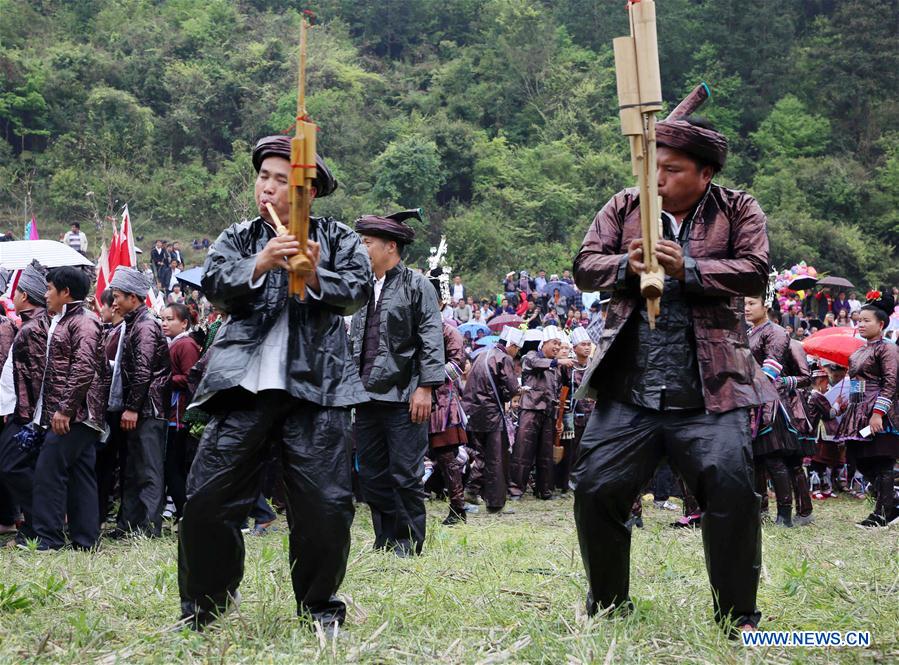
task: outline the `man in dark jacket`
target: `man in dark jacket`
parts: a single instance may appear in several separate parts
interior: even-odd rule
[[[372,290],[369,261],[356,233],[332,218],[310,217],[308,252],[314,270],[306,274],[306,299],[288,295],[287,258],[299,252],[299,241],[292,235],[277,236],[266,202],[271,204],[280,219],[289,219],[290,139],[276,135],[259,141],[251,154],[257,174],[254,193],[260,217],[228,227],[211,246],[204,265],[203,292],[216,307],[230,315],[210,349],[207,369],[195,393],[194,402],[212,415],[201,440],[187,482],[187,498],[179,531],[179,587],[183,617],[198,629],[234,602],[243,573],[244,547],[240,528],[259,496],[270,442],[279,442],[290,525],[289,558],[298,614],[321,623],[325,632],[332,632],[345,620],[346,606],[335,594],[345,575],[354,512],[347,436],[351,426],[349,407],[367,398],[351,358],[343,318],[365,304]],[[338,184],[319,157],[313,191],[319,197],[331,194]]]
[[[33,483],[33,532],[39,550],[60,550],[65,544],[64,530],[67,524],[72,546],[78,549],[94,548],[99,535],[97,489],[94,469],[96,444],[103,432],[107,391],[106,371],[102,347],[102,327],[98,319],[82,305],[91,285],[87,275],[77,267],[63,266],[48,272],[47,307],[51,316],[46,351],[46,368],[32,423],[41,428],[45,440],[36,459]],[[28,534],[19,533],[17,543],[26,548]]]
[[[494,346],[479,354],[472,366],[463,391],[462,405],[468,419],[469,448],[471,452],[471,469],[465,494],[467,501],[478,504],[482,495],[489,513],[502,513],[506,500],[506,452],[516,436],[505,416],[505,406],[521,389],[515,372],[514,359],[523,344],[524,333],[520,330],[505,326],[499,340]]]
[[[127,458],[123,488],[123,499],[115,534],[118,538],[137,531],[153,537],[160,536],[165,499],[164,486],[164,461],[166,428],[171,407],[171,366],[167,342],[159,322],[148,309],[145,302],[149,287],[147,278],[134,268],[118,267],[110,283],[115,301],[115,308],[125,320],[121,350],[112,372],[109,405],[109,411],[121,410],[120,425],[126,437]]]
[[[35,262],[22,270],[13,295],[13,301],[22,323],[13,343],[11,356],[15,396],[15,408],[4,427],[0,442],[0,479],[9,489],[11,497],[22,513],[24,521],[18,533],[25,538],[35,538],[32,510],[33,478],[40,437],[33,422],[37,403],[40,396],[46,362],[47,335],[49,323],[46,313],[46,297],[47,285],[44,269]]]
[[[528,352],[522,360],[522,394],[520,402],[519,426],[510,464],[510,494],[513,499],[520,499],[526,490],[532,467],[536,467],[534,494],[539,499],[546,500],[552,498],[553,478],[553,448],[555,436],[555,421],[561,383],[561,367],[570,368],[574,364],[572,358],[557,358],[563,339],[561,331],[556,326],[545,326],[542,332],[543,338],[539,349]]]
[[[162,239],[157,239],[155,245],[151,251],[151,258],[153,271],[156,278],[161,280],[160,271],[163,267],[169,266],[171,258]],[[163,286],[167,287],[167,283]]]
[[[768,271],[768,244],[765,215],[751,195],[712,184],[712,177],[725,165],[726,139],[703,122],[676,119],[658,123],[658,183],[663,205],[664,235],[655,252],[666,274],[660,315],[651,331],[639,286],[639,275],[644,269],[638,191],[631,188],[615,195],[597,215],[573,264],[577,285],[584,291],[615,290],[597,352],[578,396],[600,396],[584,433],[572,475],[575,486],[575,515],[582,555],[589,582],[588,613],[612,606],[628,609],[630,531],[626,526],[633,500],[666,455],[700,501],[705,552],[717,619],[749,630],[757,624],[756,596],[761,562],[759,500],[753,486],[748,408],[762,403],[772,390],[752,361],[742,317],[742,296],[764,290]]]
[[[414,239],[414,230],[403,220],[420,215],[417,210],[384,217],[367,216],[357,220],[356,227],[369,254],[375,278],[374,295],[366,307],[355,314],[351,326],[352,352],[370,401],[356,407],[355,435],[362,493],[371,510],[375,535],[375,547],[393,550],[399,557],[421,552],[425,536],[426,513],[422,480],[424,456],[428,446],[428,422],[432,401],[432,388],[442,385],[445,376],[442,325],[436,294],[426,277],[407,268],[401,261],[402,250]]]

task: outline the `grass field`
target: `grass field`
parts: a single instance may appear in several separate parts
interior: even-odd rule
[[[419,662],[458,663],[606,663],[899,662],[899,529],[865,532],[851,525],[870,510],[863,502],[846,498],[816,504],[816,525],[788,530],[765,526],[763,534],[764,565],[760,593],[764,629],[872,630],[873,646],[866,649],[748,649],[727,640],[713,623],[699,532],[666,528],[674,513],[658,511],[645,502],[645,528],[634,535],[631,590],[638,610],[627,618],[587,620],[583,614],[584,584],[569,500],[520,502],[515,515],[471,515],[467,526],[447,528],[439,524],[447,509],[445,503],[432,503],[425,556],[403,560],[371,550],[371,529],[367,508],[358,507],[348,574],[340,592],[350,604],[349,621],[336,642],[323,642],[294,616],[295,608],[288,573],[285,531],[250,539],[240,609],[203,634],[166,630],[178,619],[175,538],[104,544],[98,553],[65,552],[46,554],[3,548],[0,599],[0,662],[192,663]]]

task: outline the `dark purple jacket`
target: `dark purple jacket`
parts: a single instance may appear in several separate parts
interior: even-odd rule
[[[519,392],[520,388],[515,372],[513,360],[503,346],[498,345],[479,354],[471,369],[463,391],[462,405],[469,420],[468,429],[477,432],[491,432],[503,430],[503,415],[491,385],[491,376],[500,400],[504,404],[510,401],[512,397]]]
[[[160,324],[145,306],[141,304],[139,308],[125,315],[126,329],[122,352],[121,365],[124,410],[136,411],[142,418],[154,418],[167,420],[171,413],[171,365],[168,345]]]
[[[755,199],[747,193],[712,184],[707,197],[695,214],[689,236],[689,251],[686,257],[684,290],[690,307],[705,408],[711,412],[724,412],[743,407],[756,406],[772,397],[772,390],[752,360],[743,319],[743,296],[762,293],[767,285],[769,248],[765,216]],[[602,373],[603,361],[612,356],[616,339],[632,315],[639,314],[640,301],[639,288],[627,275],[627,247],[630,241],[641,237],[641,227],[638,190],[631,188],[618,193],[599,212],[588,230],[574,264],[576,282],[581,291],[614,290],[599,345],[578,397],[597,395],[590,379],[598,371],[603,381],[614,381],[615,377]]]
[[[105,426],[105,419],[111,373],[105,360],[104,338],[102,324],[93,313],[84,308],[83,303],[69,303],[51,338],[43,384],[43,398],[40,423],[46,428],[50,427],[54,413],[58,412],[70,417],[70,424],[83,423],[101,431]]]
[[[49,324],[45,309],[40,307],[20,312],[22,325],[14,341],[12,358],[14,381],[17,400],[14,418],[18,424],[24,425],[33,420],[35,407],[40,394],[45,366],[47,333]]]

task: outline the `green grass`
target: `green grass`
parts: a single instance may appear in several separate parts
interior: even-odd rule
[[[583,614],[584,577],[577,549],[570,499],[539,503],[528,499],[510,516],[473,515],[466,526],[447,528],[440,525],[447,504],[432,502],[425,555],[411,561],[372,551],[369,513],[363,505],[357,512],[348,574],[340,592],[350,605],[348,624],[336,643],[324,643],[297,619],[288,573],[286,535],[284,531],[249,540],[241,608],[204,634],[166,631],[177,619],[177,570],[174,538],[113,544],[107,541],[96,555],[74,552],[44,554],[4,548],[0,554],[3,573],[0,589],[0,662],[192,663],[419,662],[460,663],[596,663],[899,662],[899,528],[869,533],[851,525],[870,511],[863,501],[844,499],[816,503],[816,525],[788,530],[765,526],[763,536],[764,564],[760,594],[764,629],[867,629],[873,632],[873,647],[866,649],[747,649],[726,640],[713,622],[699,532],[666,529],[674,514],[645,505],[646,528],[635,534],[632,553],[632,592],[638,611],[626,618],[587,620]]]

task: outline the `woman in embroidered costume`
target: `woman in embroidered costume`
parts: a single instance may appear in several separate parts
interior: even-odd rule
[[[753,420],[753,454],[755,461],[757,491],[762,495],[762,515],[767,512],[767,489],[766,474],[771,479],[777,501],[777,526],[793,527],[792,511],[793,497],[791,473],[788,463],[796,458],[800,450],[797,431],[790,414],[784,405],[788,402],[788,393],[796,384],[795,377],[787,376],[783,368],[791,362],[789,337],[783,327],[768,320],[766,301],[759,297],[746,297],[745,302],[745,318],[753,326],[749,332],[749,344],[753,357],[777,389],[778,398],[757,408]]]
[[[895,427],[899,422],[895,406],[899,357],[896,345],[885,341],[882,335],[888,321],[888,308],[879,306],[883,301],[875,291],[875,304],[865,305],[860,311],[858,331],[867,343],[853,353],[849,361],[848,376],[850,380],[850,392],[848,404],[839,404],[843,411],[836,438],[846,443],[847,454],[870,483],[876,496],[875,510],[857,525],[863,528],[885,527],[897,519],[893,485],[893,468],[899,453],[899,430]]]

